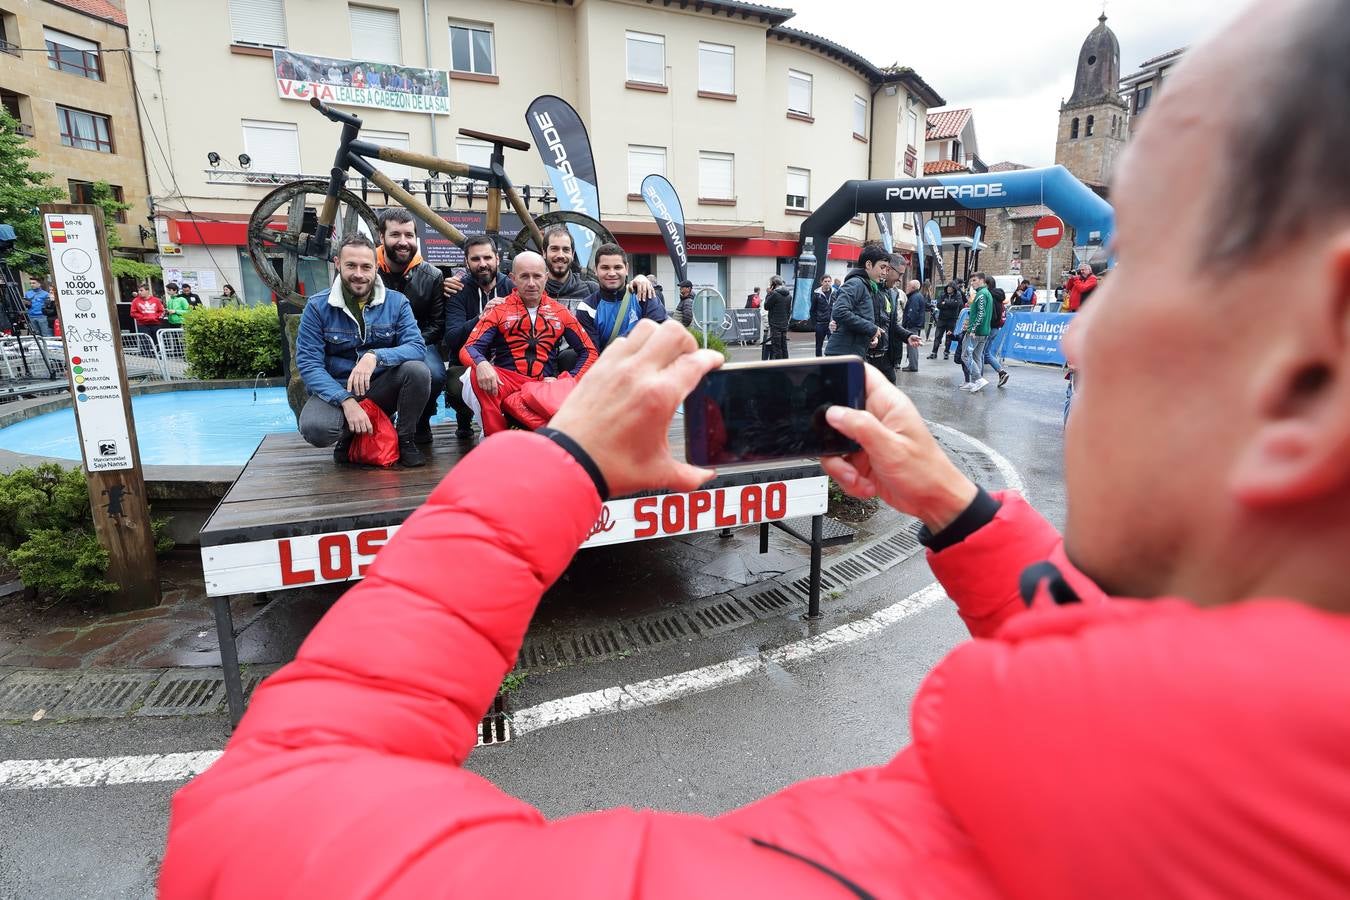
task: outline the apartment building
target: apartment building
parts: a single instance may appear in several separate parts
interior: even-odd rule
[[[680,194],[687,222],[693,281],[716,286],[733,302],[790,264],[801,220],[848,179],[917,176],[922,163],[927,110],[944,102],[931,86],[909,68],[882,69],[842,45],[789,27],[790,10],[731,0],[655,3],[636,0],[320,0],[126,0],[135,68],[145,102],[141,110],[150,158],[151,193],[178,257],[171,264],[188,271],[211,269],[254,299],[267,298],[247,262],[243,222],[260,197],[276,184],[300,175],[324,177],[332,164],[339,129],[278,86],[272,51],[277,48],[333,60],[448,72],[449,103],[426,103],[427,111],[359,108],[369,141],[485,165],[489,146],[457,134],[463,128],[529,139],[524,110],[540,94],[557,94],[575,106],[589,130],[599,176],[601,218],[635,257],[635,266],[673,287],[673,275],[655,226],[637,191],[643,177],[654,172],[668,176]],[[859,217],[842,231],[828,253],[836,271],[854,259],[872,224]],[[507,151],[506,168],[516,184],[547,184],[538,153]],[[422,176],[393,166],[380,166],[395,178]],[[897,240],[904,246],[913,232],[897,229]]]
[[[117,228],[125,253],[148,252],[152,246],[141,239],[148,234],[147,180],[132,68],[128,60],[127,20],[122,10],[106,0],[0,0],[0,100],[38,152],[32,168],[53,174],[52,183],[67,191],[71,202],[89,202],[92,183],[106,180],[116,196],[132,206],[108,226]]]

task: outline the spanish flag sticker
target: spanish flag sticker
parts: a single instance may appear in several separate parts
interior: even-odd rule
[[[49,230],[52,243],[65,243],[67,239],[63,219],[53,218],[49,220]]]

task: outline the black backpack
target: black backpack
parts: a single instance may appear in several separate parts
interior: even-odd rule
[[[991,322],[991,328],[997,329],[1002,327],[1005,323],[1005,309],[1004,305],[1006,298],[1006,294],[1001,288],[993,287],[991,293],[993,300],[993,306]]]

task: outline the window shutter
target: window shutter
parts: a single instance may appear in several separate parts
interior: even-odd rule
[[[630,145],[629,149],[628,194],[640,194],[642,180],[649,174],[666,175],[666,148]]]
[[[726,45],[712,44],[700,42],[699,47],[699,90],[709,92],[729,94],[735,94],[734,67],[734,48]]]
[[[298,133],[296,124],[243,120],[244,151],[251,157],[250,172],[257,173],[301,174],[298,140]]]
[[[232,35],[232,39],[238,43],[284,48],[288,45],[283,0],[229,0]]]
[[[790,70],[788,78],[788,109],[805,115],[811,115],[812,76],[806,73],[802,73]]]
[[[48,28],[44,28],[44,41],[81,51],[96,54],[100,51],[98,44],[83,38]]]
[[[860,136],[867,137],[866,124],[867,104],[865,99],[855,96],[853,110],[853,133]]]
[[[361,138],[378,146],[410,151],[410,137],[408,133],[391,132],[366,129],[362,129]],[[397,182],[415,177],[412,168],[404,164],[374,160],[375,167]]]
[[[361,60],[399,64],[402,60],[399,12],[352,5],[349,9],[353,52],[354,57]]]
[[[708,199],[734,199],[734,158],[733,154],[713,153],[701,153],[699,160],[699,196]]]

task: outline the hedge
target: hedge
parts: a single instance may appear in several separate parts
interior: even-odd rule
[[[189,377],[203,379],[237,379],[252,378],[260,373],[266,377],[281,375],[282,353],[279,322],[275,307],[269,305],[248,308],[200,308],[187,313],[183,324]]]

